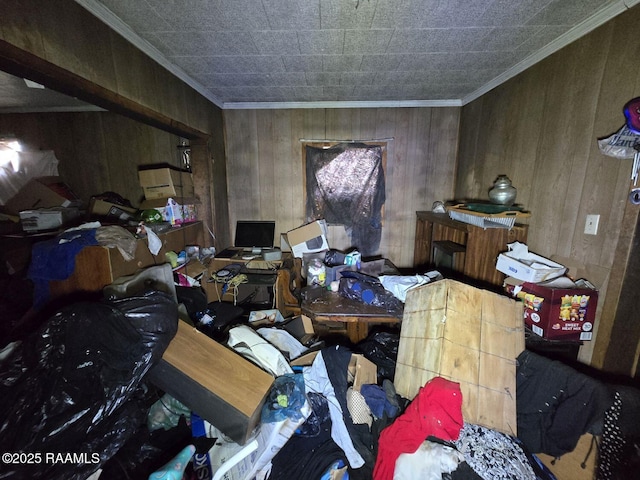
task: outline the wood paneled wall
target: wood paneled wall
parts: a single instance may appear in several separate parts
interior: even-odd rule
[[[389,258],[400,267],[412,266],[416,211],[430,209],[434,201],[451,199],[454,189],[460,108],[386,108],[379,109],[225,110],[225,141],[227,152],[227,170],[229,195],[230,227],[238,220],[276,220],[276,232],[284,232],[306,223],[302,157],[303,140],[387,140],[386,197],[380,254]],[[342,227],[330,227],[330,245],[334,248],[343,249],[352,247]]]
[[[2,19],[0,23],[0,70],[34,80],[48,87],[176,135],[184,136],[192,141],[192,167],[197,171],[196,192],[202,202],[201,216],[208,228],[215,232],[221,245],[229,238],[226,187],[226,176],[222,111],[198,92],[138,50],[73,0],[57,0],[51,3],[34,0],[7,0],[2,3]],[[75,179],[91,179],[86,186],[77,185],[83,196],[113,181],[113,187],[129,191],[135,187],[129,183],[131,175],[118,176],[122,168],[129,169],[128,159],[136,163],[135,154],[151,155],[155,150],[148,151],[141,147],[146,141],[145,134],[129,149],[125,141],[140,133],[141,127],[133,126],[128,132],[120,129],[120,138],[96,143],[87,140],[83,146],[99,157],[117,158],[114,164],[103,164],[88,154],[69,175],[76,175],[69,183],[77,183]],[[117,127],[106,125],[109,120],[96,130],[105,133]],[[73,127],[78,131],[83,127],[80,121]],[[207,235],[207,244],[213,244],[213,239]],[[99,151],[103,146],[110,151]],[[132,152],[139,147],[144,151]]]
[[[82,99],[108,109],[123,106],[122,112],[138,109],[138,113],[147,113],[149,121],[170,119],[176,124],[206,133],[210,132],[210,116],[215,107],[197,92],[144,54],[73,0],[58,0],[51,2],[43,2],[36,0],[5,0],[2,4],[2,21],[0,25],[0,51],[16,69],[23,65],[25,71],[31,71],[38,76],[35,80],[56,90],[75,95]],[[86,82],[77,91],[64,91],[81,82]],[[43,70],[48,66],[52,68],[53,74]]]
[[[605,350],[629,247],[629,231],[636,227],[637,211],[628,201],[632,160],[620,160],[605,156],[599,150],[596,140],[620,129],[625,122],[621,107],[630,99],[640,95],[640,70],[635,59],[640,57],[640,38],[635,30],[640,20],[640,8],[636,7],[462,108],[458,174],[455,193],[460,198],[487,198],[487,191],[498,174],[507,174],[518,189],[517,202],[532,212],[528,238],[529,249],[545,256],[560,255],[609,273],[609,280],[602,285],[599,310],[603,315],[597,329],[597,341],[588,343],[581,351],[581,359],[589,363],[592,349],[598,344]],[[592,236],[583,234],[586,214],[600,214],[599,234]],[[597,364],[603,359],[601,355],[593,360]]]
[[[50,113],[0,114],[0,133],[14,133],[23,143],[27,150],[53,150],[59,162],[58,169],[60,174],[75,193],[87,204],[91,196],[112,190],[130,201],[136,207],[144,195],[138,179],[138,166],[157,163],[165,163],[179,167],[177,147],[179,140],[177,136],[110,112],[84,112],[80,113]]]

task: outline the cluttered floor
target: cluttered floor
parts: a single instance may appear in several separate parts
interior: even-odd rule
[[[153,289],[124,297],[75,302],[51,313],[34,331],[4,346],[0,359],[0,443],[4,453],[0,478],[95,479],[183,478],[188,479],[485,479],[550,480],[557,478],[536,454],[560,457],[573,451],[581,437],[593,434],[594,448],[588,455],[598,459],[593,470],[579,473],[576,478],[620,479],[639,478],[640,396],[636,388],[604,382],[560,362],[521,348],[515,361],[503,363],[501,355],[479,339],[480,363],[491,368],[464,369],[469,353],[446,349],[463,339],[465,349],[475,344],[468,314],[458,315],[453,290],[456,282],[444,279],[420,287],[406,302],[403,325],[372,329],[366,339],[354,345],[342,336],[294,336],[285,327],[297,319],[290,317],[275,325],[253,325],[243,309],[215,302],[185,314],[177,295]],[[218,379],[202,400],[214,408],[192,409],[188,393],[193,387],[179,371],[181,359],[189,365],[203,363],[202,370]],[[197,334],[197,340],[224,346],[224,353],[203,355],[193,342],[177,353],[178,360],[167,362],[169,346]],[[429,322],[430,315],[452,327],[432,337],[417,330],[420,323]],[[504,334],[489,313],[477,314],[476,328],[491,328],[499,340]],[[437,288],[446,291],[445,322],[433,296]],[[237,384],[250,389],[239,398],[224,388]],[[473,305],[474,288],[463,286],[466,303]],[[254,395],[260,398],[251,411],[242,410]],[[225,355],[230,351],[244,363],[230,363]],[[496,394],[492,386],[513,385]],[[224,329],[212,329],[217,315]],[[259,368],[260,374],[247,380],[252,368]]]

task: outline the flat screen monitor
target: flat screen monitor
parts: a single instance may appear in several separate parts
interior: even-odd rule
[[[257,248],[272,248],[274,244],[275,226],[275,221],[237,221],[236,228],[234,246],[240,248],[252,249]]]

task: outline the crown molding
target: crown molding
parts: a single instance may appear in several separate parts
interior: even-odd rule
[[[225,102],[222,108],[225,109],[326,109],[351,108],[400,108],[423,107],[459,107],[463,105],[459,99],[449,99],[447,100],[425,100],[403,101],[328,101],[306,102]]]
[[[195,90],[217,106],[222,108],[222,103],[220,99],[210,93],[211,92],[181,69],[167,59],[159,50],[136,34],[133,30],[101,3],[96,0],[74,0],[80,5],[140,50],[175,76],[190,86]]]

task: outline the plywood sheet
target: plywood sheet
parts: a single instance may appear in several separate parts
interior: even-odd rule
[[[522,304],[508,297],[474,287],[452,280],[442,280],[410,290],[407,295],[401,330],[394,384],[398,393],[406,398],[413,399],[423,385],[437,375],[459,383],[463,396],[463,416],[465,421],[485,426],[510,434],[516,435],[516,358],[524,349],[524,330]]]

